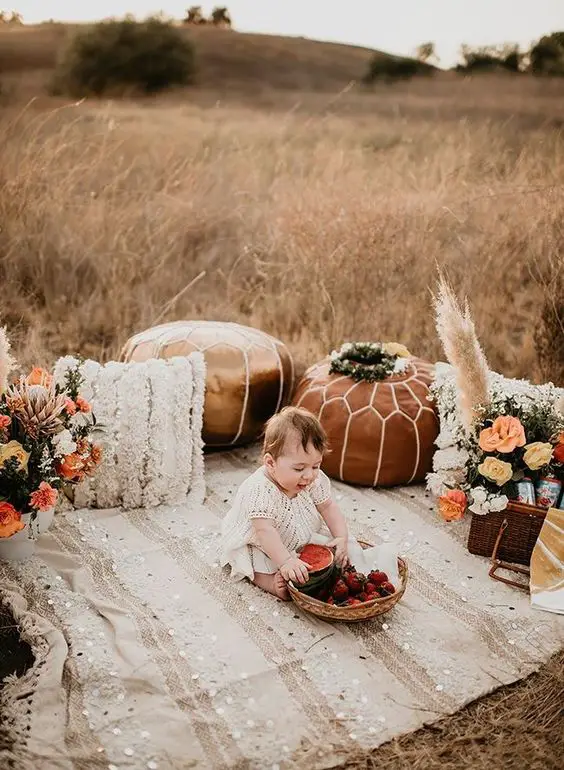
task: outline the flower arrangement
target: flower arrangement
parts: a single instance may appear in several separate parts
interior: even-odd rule
[[[439,370],[431,391],[441,415],[441,432],[437,440],[438,449],[433,460],[434,471],[427,478],[427,486],[438,496],[439,510],[445,521],[460,520],[466,511],[481,515],[505,510],[509,502],[518,498],[518,484],[529,479],[533,487],[546,477],[564,483],[564,415],[559,405],[559,392],[553,385],[535,386],[523,381],[509,381],[489,371],[485,357],[479,345],[468,307],[461,310],[451,290],[442,279],[436,305],[438,331],[453,369]]]
[[[340,349],[332,352],[330,356],[330,373],[338,373],[346,375],[356,381],[363,381],[372,382],[381,381],[395,374],[401,374],[407,369],[411,355],[405,346],[399,343],[392,342],[384,343],[364,342],[344,343]]]
[[[10,346],[4,329],[0,329],[0,538],[9,538],[24,528],[23,514],[29,514],[30,526],[41,512],[49,511],[56,505],[60,490],[66,485],[76,485],[87,476],[93,474],[101,459],[101,448],[90,439],[96,423],[90,404],[78,394],[82,379],[78,368],[68,371],[63,385],[55,384],[50,373],[38,367],[10,384],[8,378],[15,364],[10,355]],[[28,533],[33,537],[31,525]]]

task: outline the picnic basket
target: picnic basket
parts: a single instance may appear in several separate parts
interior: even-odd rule
[[[398,568],[401,584],[396,592],[386,597],[379,597],[364,603],[348,607],[343,607],[331,605],[302,593],[290,582],[288,586],[291,597],[295,604],[304,611],[330,622],[340,622],[355,623],[370,620],[391,610],[403,596],[407,585],[408,577],[408,568],[406,562],[398,556]],[[371,547],[369,543],[359,541],[360,545],[364,548]]]
[[[500,577],[495,573],[501,568],[527,575],[532,553],[546,517],[547,510],[533,505],[511,501],[503,512],[491,512],[485,515],[473,514],[470,529],[467,547],[470,553],[492,558],[490,576],[503,582],[523,588],[523,584]],[[524,565],[524,569],[514,565]]]

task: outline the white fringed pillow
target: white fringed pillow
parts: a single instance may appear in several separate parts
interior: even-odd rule
[[[458,392],[455,369],[450,365],[442,362],[435,366],[435,380],[431,386],[431,391],[438,410],[440,425],[440,431],[435,443],[437,449],[433,458],[433,471],[427,475],[427,487],[436,496],[443,494],[445,489],[455,487],[465,480],[464,467],[469,456],[464,446],[464,430],[458,404]],[[489,389],[491,394],[500,393],[513,397],[525,405],[543,402],[548,402],[556,405],[564,399],[564,389],[556,387],[552,383],[536,385],[524,380],[510,379],[494,372],[489,372]]]
[[[126,363],[110,362],[104,365],[89,359],[82,363],[80,369],[84,379],[81,393],[92,405],[100,431],[99,443],[103,445],[104,455],[103,460],[94,477],[81,483],[75,490],[74,507],[110,508],[117,507],[128,509],[153,507],[162,504],[178,504],[190,497],[191,501],[202,502],[205,490],[202,431],[205,384],[205,361],[202,353],[194,352],[188,356],[162,360],[153,359],[142,363]],[[54,373],[56,382],[63,382],[66,370],[79,363],[75,358],[68,356],[58,360]]]

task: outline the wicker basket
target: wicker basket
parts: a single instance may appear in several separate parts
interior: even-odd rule
[[[548,510],[527,504],[510,501],[505,511],[497,512],[491,512],[486,515],[479,515],[473,514],[470,529],[468,543],[468,549],[470,553],[487,557],[492,557],[501,561],[516,564],[529,565],[532,553],[546,516]]]
[[[331,622],[340,622],[355,623],[369,620],[387,612],[400,600],[405,591],[408,578],[408,569],[405,561],[398,556],[398,566],[401,582],[400,588],[393,594],[387,597],[380,597],[358,605],[340,607],[326,603],[308,596],[298,591],[290,581],[288,585],[291,596],[296,605],[304,611]],[[368,547],[367,543],[359,543],[364,547]]]

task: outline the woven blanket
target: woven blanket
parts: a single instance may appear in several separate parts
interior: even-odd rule
[[[3,694],[5,712],[13,720],[13,753],[21,768],[28,757],[32,767],[51,768],[206,768],[289,768],[319,770],[337,766],[350,756],[454,712],[475,698],[530,674],[563,645],[564,617],[530,609],[528,594],[489,579],[486,561],[466,552],[464,526],[442,523],[423,487],[382,491],[360,490],[336,484],[334,490],[356,536],[375,543],[396,543],[410,566],[410,580],[403,600],[387,616],[361,625],[331,625],[306,616],[246,583],[234,584],[218,567],[216,552],[219,525],[237,488],[257,461],[257,454],[240,451],[206,457],[207,496],[203,505],[167,507],[124,512],[120,510],[73,511],[59,516],[30,562],[0,566],[0,590],[12,605],[36,654],[36,665],[22,682],[8,684]]]

